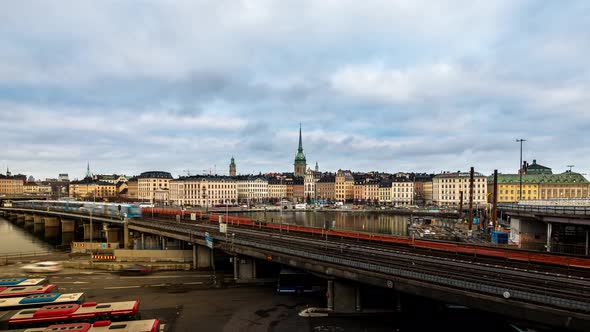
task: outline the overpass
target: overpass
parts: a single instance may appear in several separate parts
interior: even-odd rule
[[[193,266],[203,266],[203,261],[215,265],[214,251],[232,259],[235,278],[256,278],[256,266],[262,261],[276,263],[306,270],[321,276],[327,280],[327,309],[339,312],[362,312],[366,303],[362,296],[361,288],[365,285],[380,287],[393,293],[389,300],[394,307],[404,309],[399,295],[406,293],[502,314],[520,319],[561,328],[583,331],[590,330],[590,272],[584,269],[561,269],[550,266],[534,265],[512,261],[498,260],[398,247],[390,244],[345,239],[324,234],[316,235],[293,232],[287,227],[278,230],[234,225],[228,225],[228,233],[221,233],[219,224],[199,221],[183,222],[162,219],[156,220],[132,219],[123,222],[134,235],[141,238],[146,234],[182,241],[193,244]],[[205,232],[212,238],[212,251],[206,247]],[[40,214],[47,211],[33,211]]]

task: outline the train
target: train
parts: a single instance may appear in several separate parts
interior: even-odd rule
[[[327,232],[328,236],[388,243],[436,251],[449,252],[474,256],[481,256],[501,259],[579,268],[590,269],[590,258],[575,256],[569,256],[560,254],[539,252],[518,249],[489,246],[438,240],[427,240],[415,239],[411,237],[395,236],[362,232],[338,230],[327,230],[316,228],[292,225],[280,225],[272,222],[256,221],[246,217],[224,216],[224,221],[232,225],[280,230],[287,230],[294,232],[323,235]],[[178,215],[183,219],[188,218],[193,214],[200,218],[204,216],[202,211],[197,211],[159,208],[154,209],[153,213],[161,216],[174,217]],[[208,221],[214,223],[218,223],[220,214],[210,213]]]
[[[142,209],[139,204],[119,203],[104,203],[98,202],[51,200],[29,200],[27,201],[16,201],[12,202],[12,208],[24,208],[50,210],[69,211],[80,213],[81,212],[87,214],[107,216],[122,218],[142,218]]]

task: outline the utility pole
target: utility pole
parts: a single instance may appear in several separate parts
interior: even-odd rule
[[[527,140],[525,139],[516,139],[516,142],[520,142],[520,156],[519,173],[520,177],[519,184],[519,201],[522,200],[522,174],[523,170],[522,161],[522,143]]]
[[[497,221],[497,211],[498,191],[498,183],[497,179],[498,171],[494,169],[494,176],[493,197],[493,202],[492,213],[493,231],[497,230],[496,229]]]
[[[473,204],[474,184],[474,167],[471,167],[470,172],[470,177],[469,194],[470,192],[469,201],[469,232],[470,234],[472,230],[473,218]]]
[[[460,191],[460,195],[459,210],[459,218],[460,222],[463,222],[463,191]]]

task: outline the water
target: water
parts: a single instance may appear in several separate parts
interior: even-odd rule
[[[18,253],[46,251],[52,249],[52,245],[45,242],[45,240],[39,238],[20,227],[11,223],[0,216],[0,256],[8,254]]]
[[[323,228],[327,225],[330,229],[373,233],[389,235],[404,236],[408,236],[408,225],[410,216],[387,214],[376,212],[329,211],[323,211],[311,212],[291,210],[284,210],[281,212],[276,211],[268,212],[261,211],[253,212],[232,213],[232,215],[237,215],[251,218],[255,220],[262,220],[270,222],[309,227]]]

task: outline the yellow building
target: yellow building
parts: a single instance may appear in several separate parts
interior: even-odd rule
[[[189,177],[183,177],[171,181],[168,199],[172,205],[181,206],[210,207],[220,204],[236,204],[238,200],[237,182],[234,178],[225,176],[191,176]]]
[[[0,174],[0,194],[9,195],[19,195],[24,193],[24,179],[11,176],[7,176]]]
[[[138,200],[138,178],[136,177],[132,177],[134,178],[129,179],[127,183],[127,193],[126,195],[127,199],[132,200]]]
[[[85,178],[84,180],[78,181],[74,181],[70,182],[69,189],[69,196],[74,199],[91,200],[102,200],[111,198],[115,198],[117,195],[116,189],[116,185],[112,183],[105,182],[99,181],[94,181],[90,178]]]
[[[388,205],[392,203],[392,180],[384,179],[379,184],[379,204],[384,205]]]
[[[454,205],[455,206],[460,204],[461,191],[463,194],[463,203],[469,202],[470,188],[470,172],[447,172],[433,176],[433,203],[442,206]],[[475,172],[474,174],[473,193],[473,200],[474,204],[486,204],[487,194],[487,177],[479,173]]]
[[[339,170],[338,171],[335,177],[335,200],[342,202],[351,202],[354,198],[354,178],[350,170]]]
[[[517,202],[520,200],[535,200],[588,197],[589,191],[589,182],[581,174],[569,171],[559,174],[553,174],[551,168],[537,164],[535,159],[532,164],[527,166],[524,170],[522,176],[522,182],[520,174],[498,174],[498,202]],[[493,193],[493,175],[488,178],[488,188],[490,193]],[[487,200],[491,202],[493,198],[491,194]],[[522,184],[522,195],[520,194],[521,182]]]
[[[322,200],[331,201],[335,200],[335,179],[334,175],[328,174],[321,177],[319,181],[315,184],[318,192],[318,198]]]
[[[172,177],[170,173],[161,171],[150,171],[141,173],[138,177],[138,200],[147,202],[154,203],[155,199],[155,194],[156,190],[161,189],[169,189],[170,181]]]
[[[285,180],[277,178],[269,178],[268,182],[269,200],[274,201],[279,201],[283,199],[287,198],[287,185]]]

